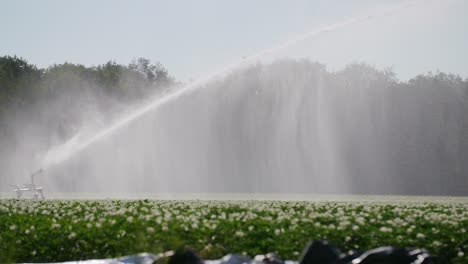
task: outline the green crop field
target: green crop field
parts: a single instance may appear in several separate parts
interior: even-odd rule
[[[114,257],[143,252],[157,253],[186,246],[196,251],[204,258],[217,259],[227,253],[235,252],[252,256],[269,252],[275,252],[284,259],[297,259],[307,241],[314,239],[326,239],[344,251],[352,249],[365,250],[385,245],[391,245],[408,248],[424,248],[436,257],[436,263],[468,263],[468,199],[462,198],[430,200],[419,199],[391,200],[319,201],[213,201],[191,200],[178,201],[142,200],[49,200],[43,201],[0,199],[0,262],[45,262]]]

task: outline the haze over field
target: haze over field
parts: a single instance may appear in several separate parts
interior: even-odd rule
[[[112,189],[117,191],[196,192],[295,192],[330,193],[431,194],[465,194],[468,186],[465,180],[468,171],[464,161],[468,145],[464,137],[467,123],[461,121],[466,113],[468,82],[442,74],[418,77],[409,83],[398,83],[389,72],[381,72],[364,65],[353,65],[337,73],[328,73],[324,66],[306,61],[281,61],[265,66],[258,65],[236,73],[155,109],[89,147],[59,166],[49,177],[53,177],[57,190],[84,191],[89,190],[104,191],[108,181],[112,181]]]
[[[122,8],[119,2],[111,6],[129,22],[127,26],[106,30],[108,37],[99,36],[95,28],[84,34],[85,24],[91,21],[103,27],[108,24],[96,16],[79,26],[72,18],[63,24],[78,28],[74,32],[95,41],[92,47],[86,45],[70,50],[75,44],[61,38],[40,54],[18,44],[24,38],[16,36],[0,45],[0,55],[23,55],[32,63],[47,66],[51,57],[57,62],[69,60],[87,65],[64,63],[41,69],[20,58],[5,56],[0,61],[1,120],[1,191],[7,191],[7,184],[26,181],[31,172],[43,167],[47,173],[37,180],[48,190],[60,192],[201,192],[383,194],[468,195],[468,108],[467,51],[461,48],[468,40],[464,30],[468,22],[460,10],[467,6],[464,1],[435,1],[358,1],[353,5],[316,1],[312,4],[298,1],[286,7],[279,3],[271,3],[272,11],[264,10],[257,2],[242,11],[247,18],[234,25],[231,17],[222,16],[232,5],[213,3],[204,11],[197,7],[185,16],[186,31],[180,29],[182,22],[164,24],[164,29],[147,27],[157,15],[141,9],[154,3],[139,2],[134,8],[142,12],[137,27],[129,17],[131,12]],[[132,61],[128,54],[133,50],[168,61],[168,71],[161,63],[141,58],[124,65],[108,59]],[[181,34],[192,41],[190,57],[180,43],[188,43],[167,33]],[[191,21],[204,24],[210,34],[197,37]],[[65,39],[70,33],[46,18],[42,23],[58,30]],[[225,24],[209,27],[207,23],[219,16]],[[49,12],[57,14],[69,8],[58,4]],[[241,29],[250,27],[257,33],[246,38]],[[177,7],[165,2],[156,12]],[[131,35],[134,28],[143,38],[125,37],[125,32]],[[166,33],[156,36],[141,33],[142,27],[151,32]],[[266,19],[265,31],[255,22]],[[120,47],[130,40],[134,43],[127,48]],[[279,26],[278,15],[287,21]],[[37,47],[45,47],[41,36]],[[39,19],[45,13],[30,14]],[[114,18],[115,14],[104,13],[105,17]],[[149,46],[158,39],[163,44]],[[15,26],[19,31],[26,30],[19,24]],[[100,49],[104,55],[93,56]],[[203,77],[188,81],[194,75]],[[437,69],[449,69],[446,74]]]

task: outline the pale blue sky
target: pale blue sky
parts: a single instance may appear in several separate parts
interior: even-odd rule
[[[249,0],[186,0],[158,1],[76,0],[72,1],[58,0],[29,1],[19,0],[0,0],[0,55],[18,55],[41,67],[66,61],[88,65],[96,65],[111,60],[125,64],[135,57],[144,57],[161,62],[178,79],[183,81],[201,76],[224,65],[268,48],[296,35],[355,16],[378,13],[384,8],[406,2],[403,0],[305,0],[301,1]],[[361,61],[381,67],[393,67],[399,78],[406,79],[420,73],[439,70],[468,76],[468,0],[420,0],[415,5],[392,16],[378,18],[327,33],[297,44],[276,54],[275,58],[292,57],[297,58],[306,57],[325,63],[332,70],[339,69],[350,62]]]

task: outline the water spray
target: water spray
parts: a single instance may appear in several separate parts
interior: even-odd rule
[[[67,160],[88,147],[132,122],[147,113],[157,108],[210,82],[226,75],[233,71],[250,65],[266,55],[274,53],[289,47],[295,44],[317,36],[324,33],[338,30],[351,25],[360,23],[381,17],[390,16],[422,0],[415,0],[393,7],[387,9],[377,14],[356,17],[336,23],[325,26],[312,31],[307,32],[285,41],[277,45],[247,57],[244,57],[240,60],[193,82],[165,96],[147,104],[141,107],[132,113],[125,116],[115,123],[99,132],[93,136],[82,140],[76,136],[64,144],[52,149],[46,153],[45,157],[41,163],[41,167],[45,169],[49,169]]]

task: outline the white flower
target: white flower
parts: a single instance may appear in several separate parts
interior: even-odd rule
[[[69,234],[68,238],[71,239],[75,238],[76,237],[76,233],[73,232]]]
[[[131,222],[129,223],[133,222],[133,218],[134,217],[131,216],[127,217],[127,222]]]
[[[379,229],[380,231],[385,233],[392,232],[392,228],[384,227],[382,227]]]
[[[240,231],[236,231],[235,236],[242,237],[244,236],[244,232]]]
[[[87,223],[86,227],[88,228],[92,228],[92,224],[91,223]]]
[[[426,238],[425,237],[425,235],[421,233],[419,233],[415,236],[420,239]]]
[[[457,255],[459,256],[457,257],[463,257],[464,256],[464,252],[460,251],[459,251]]]
[[[358,217],[357,219],[356,217],[356,222],[360,224],[361,225],[363,225],[365,223],[365,219],[362,217]]]
[[[17,226],[15,225],[11,225],[10,228],[11,231],[13,231],[17,229]]]
[[[155,231],[156,230],[152,227],[147,227],[147,231],[148,233],[153,234]]]

